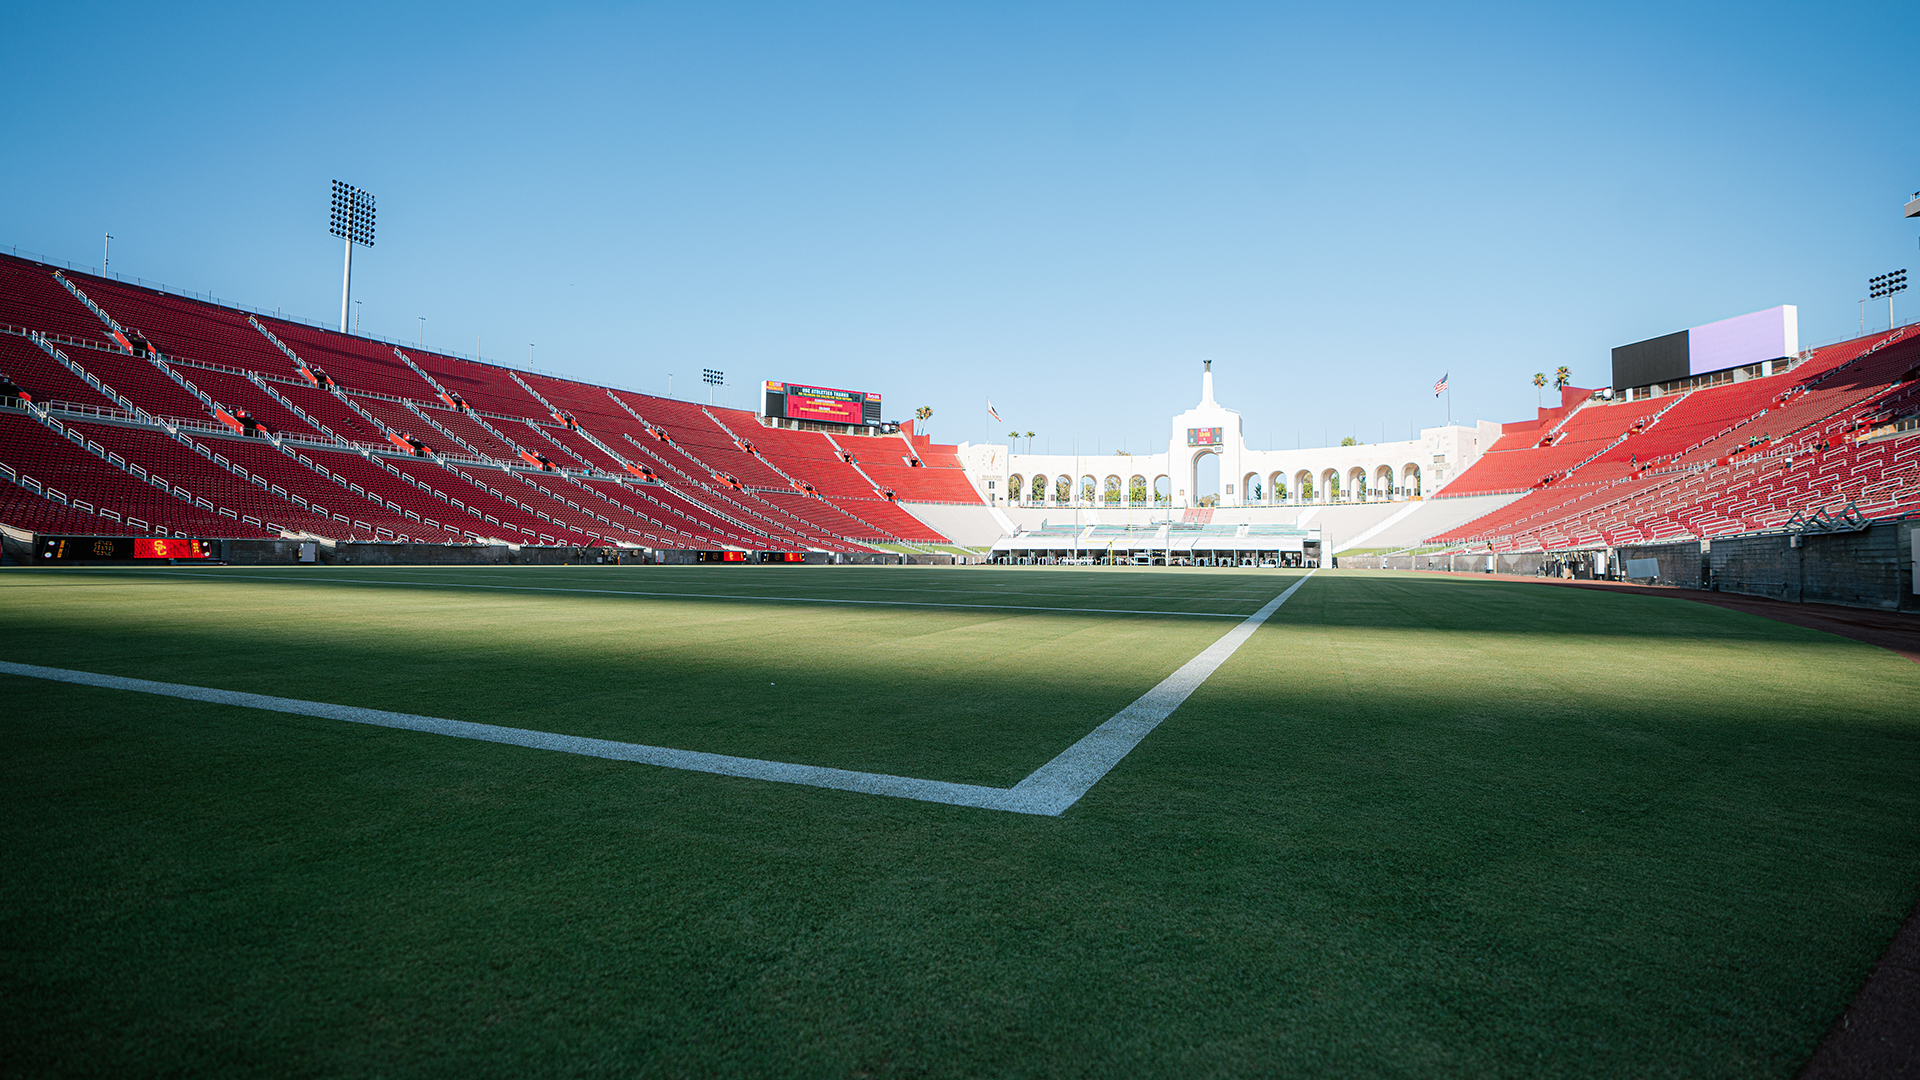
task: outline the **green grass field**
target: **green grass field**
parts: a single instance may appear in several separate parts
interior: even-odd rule
[[[662,768],[1,674],[0,1075],[448,1075],[1087,1076],[1792,1075],[1840,1012],[1920,892],[1920,666],[1853,641],[1683,600],[1422,575],[1321,570],[1161,726],[1062,816],[1046,818]],[[1009,786],[1101,724],[1299,578],[1289,571],[824,567],[336,568],[14,571],[0,574],[0,660],[804,764]]]

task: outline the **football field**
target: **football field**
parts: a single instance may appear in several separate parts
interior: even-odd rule
[[[1920,893],[1920,666],[1860,642],[1683,600],[1424,575],[1330,571],[846,567],[359,567],[24,570],[0,572],[0,828],[0,1074],[278,1074],[946,1076],[1287,1075],[1792,1075],[1841,1011]]]

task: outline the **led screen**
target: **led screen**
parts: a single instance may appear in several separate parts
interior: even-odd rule
[[[1612,352],[1613,386],[1616,390],[1667,382],[1743,367],[1794,355],[1799,351],[1797,332],[1797,308],[1791,304],[1712,323],[1615,348]]]
[[[1225,430],[1221,427],[1193,428],[1187,429],[1187,440],[1189,446],[1211,446],[1222,445],[1224,441],[1223,436]]]
[[[1797,308],[1790,304],[1708,324],[1688,330],[1689,375],[1697,375],[1750,365],[1793,355],[1798,352],[1797,331]]]
[[[1685,378],[1689,373],[1688,331],[1682,331],[1612,349],[1612,387],[1621,390]]]
[[[863,393],[787,384],[785,395],[785,414],[787,418],[860,425],[863,418]]]
[[[200,559],[209,557],[203,541],[196,539],[166,538],[135,538],[134,543],[134,559]]]
[[[175,538],[69,537],[42,536],[35,541],[39,559],[53,561],[155,559],[205,559],[211,557],[206,542],[198,539]]]

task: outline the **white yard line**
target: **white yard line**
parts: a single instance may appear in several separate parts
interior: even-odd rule
[[[1044,816],[1058,816],[1074,804],[1197,689],[1230,656],[1313,575],[1311,571],[1149,691],[1012,788],[996,788],[689,751],[355,707],[0,661],[0,673],[91,686],[386,727],[691,771]]]

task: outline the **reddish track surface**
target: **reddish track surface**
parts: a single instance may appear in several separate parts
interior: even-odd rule
[[[1522,577],[1515,575],[1496,575],[1504,580],[1525,581],[1601,590],[1637,592],[1691,600],[1827,632],[1885,648],[1920,664],[1920,618],[1912,614],[1811,603],[1791,603],[1760,597],[1668,587]]]
[[[1845,1013],[1832,1025],[1799,1076],[1803,1080],[1840,1080],[1844,1078],[1920,1077],[1920,903],[1915,906]],[[1819,630],[1889,649],[1913,662],[1920,663],[1920,617],[1909,614],[1817,604],[1795,604],[1763,598],[1688,589],[1518,576],[1520,575],[1461,575],[1467,577],[1609,591],[1634,592],[1691,600]]]

